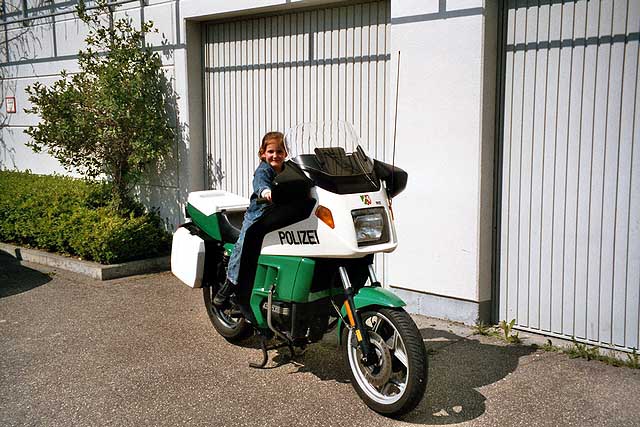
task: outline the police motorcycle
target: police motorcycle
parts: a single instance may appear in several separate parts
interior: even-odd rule
[[[173,274],[190,286],[203,289],[204,303],[213,326],[228,342],[237,342],[256,332],[261,339],[263,361],[250,366],[263,368],[268,360],[268,350],[287,345],[295,358],[295,349],[318,341],[334,328],[349,368],[351,382],[356,392],[371,409],[386,416],[397,416],[411,411],[423,397],[427,381],[427,358],[422,338],[414,322],[404,309],[405,303],[396,295],[381,286],[373,267],[374,254],[393,251],[397,244],[391,200],[406,187],[407,174],[400,168],[372,159],[361,146],[354,130],[347,122],[325,124],[309,123],[289,129],[285,138],[288,156],[283,172],[276,177],[272,189],[273,210],[246,233],[244,246],[253,245],[257,247],[255,258],[242,256],[239,282],[246,280],[253,284],[244,295],[235,295],[226,306],[218,308],[211,302],[226,278],[226,265],[238,237],[243,215],[249,203],[247,199],[222,190],[197,191],[189,194],[185,212],[190,221],[178,228],[174,234],[171,261]]]

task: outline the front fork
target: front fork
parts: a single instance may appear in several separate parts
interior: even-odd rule
[[[346,299],[344,304],[348,318],[348,322],[355,335],[363,356],[361,361],[367,366],[371,366],[378,363],[378,357],[375,351],[371,346],[368,331],[364,326],[360,315],[355,308],[354,297],[354,292],[346,268],[340,265],[339,271],[345,294]],[[375,276],[372,266],[369,266],[369,274],[371,282],[374,286],[379,284]]]

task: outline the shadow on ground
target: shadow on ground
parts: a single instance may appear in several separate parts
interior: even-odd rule
[[[51,281],[51,277],[36,270],[21,265],[19,261],[10,256],[0,252],[0,298],[6,297],[22,293],[43,285]]]
[[[323,380],[335,381],[343,383],[349,383],[349,374],[337,344],[328,342],[333,339],[336,332],[334,331],[328,333],[330,340],[312,344],[303,349],[296,346],[294,350],[296,354],[292,361],[290,349],[286,345],[276,349],[270,349],[268,352],[268,363],[264,369],[271,369],[278,368],[285,365],[292,364],[298,368],[296,372],[308,372]],[[261,343],[258,337],[255,335],[235,344],[244,348],[261,349]],[[248,362],[260,363],[263,355],[256,353],[255,359]],[[282,342],[272,339],[268,341],[268,345]]]
[[[420,405],[412,412],[402,419],[408,422],[440,425],[455,424],[477,418],[485,412],[485,396],[477,389],[498,382],[516,370],[520,358],[536,351],[532,347],[504,345],[498,342],[494,343],[482,342],[480,337],[465,338],[448,331],[431,328],[425,328],[420,330],[429,351],[429,381],[426,394]]]
[[[476,337],[466,338],[448,331],[431,328],[425,328],[420,330],[429,354],[429,378],[425,396],[415,410],[401,418],[409,423],[443,425],[459,423],[477,418],[485,412],[485,396],[477,389],[499,381],[517,369],[520,358],[534,352],[533,348],[526,346],[507,346],[498,342],[494,344],[482,342]],[[298,372],[310,372],[322,380],[335,381],[342,383],[350,382],[348,369],[336,344],[322,342],[310,346],[304,355],[297,358]],[[286,363],[288,358],[288,350],[270,353],[270,364]]]

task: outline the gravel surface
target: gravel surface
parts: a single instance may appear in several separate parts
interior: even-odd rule
[[[414,315],[431,356],[427,394],[417,409],[400,420],[385,418],[368,409],[355,393],[333,335],[312,346],[292,364],[285,359],[286,352],[272,352],[267,370],[249,369],[248,362],[262,359],[255,339],[235,346],[218,336],[210,324],[203,305],[201,291],[189,289],[167,272],[102,282],[60,270],[27,263],[22,264],[0,254],[0,425],[92,426],[97,425],[138,426],[212,425],[217,426],[395,426],[418,425],[582,425],[640,426],[640,409],[635,402],[640,391],[640,371],[576,359],[523,346],[509,346],[494,338],[473,336],[470,329],[461,325]]]

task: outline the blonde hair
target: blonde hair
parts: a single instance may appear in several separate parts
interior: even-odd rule
[[[259,150],[258,155],[261,160],[265,152],[267,147],[270,143],[274,143],[273,141],[284,149],[285,153],[288,152],[284,143],[284,134],[280,132],[276,131],[272,131],[266,133],[263,137]]]

